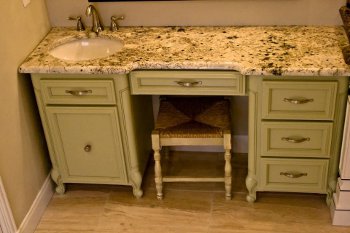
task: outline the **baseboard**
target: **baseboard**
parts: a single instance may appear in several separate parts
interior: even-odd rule
[[[33,233],[35,230],[46,208],[54,193],[54,186],[50,176],[49,174],[33,203],[30,209],[21,224],[17,232],[18,233]]]
[[[16,230],[16,226],[12,213],[7,197],[2,181],[1,176],[0,178],[0,224],[1,232],[6,233],[15,233],[17,229]]]
[[[332,217],[332,224],[338,226],[350,226],[350,221],[349,223],[350,215],[350,210],[342,210],[336,209],[335,203],[337,202],[337,197],[334,193],[333,198],[333,199],[330,205],[331,219]]]
[[[232,152],[235,153],[248,153],[248,136],[246,135],[233,135],[232,144]],[[175,146],[170,148],[172,149],[170,150],[179,151],[192,151],[211,152],[223,152],[223,151],[222,147],[216,146],[205,146],[207,147],[199,146]]]

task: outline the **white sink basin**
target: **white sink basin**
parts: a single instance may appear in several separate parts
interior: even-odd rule
[[[122,49],[124,45],[122,41],[116,39],[100,38],[85,38],[83,39],[79,39],[62,44],[56,47],[49,51],[49,54],[59,59],[71,61],[78,61],[94,59],[107,57],[113,54]]]

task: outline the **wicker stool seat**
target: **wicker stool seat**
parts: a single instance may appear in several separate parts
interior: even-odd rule
[[[161,200],[163,196],[162,187],[162,182],[225,182],[226,198],[231,199],[231,156],[230,152],[231,148],[231,133],[230,104],[228,100],[221,97],[162,97],[160,103],[159,112],[155,128],[152,134],[152,147],[154,151],[155,167],[155,180],[157,192],[157,198]],[[225,162],[224,176],[211,178],[205,177],[200,178],[182,177],[168,177],[162,176],[161,167],[161,156],[160,151],[163,146],[212,146],[215,145],[222,145],[225,150],[224,156]]]

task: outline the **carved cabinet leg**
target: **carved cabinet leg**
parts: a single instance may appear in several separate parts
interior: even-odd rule
[[[62,181],[61,175],[56,171],[58,170],[52,169],[51,172],[51,177],[52,179],[56,184],[57,185],[55,189],[56,193],[60,194],[64,194],[65,192],[65,186],[63,182]]]
[[[132,169],[131,172],[131,182],[133,189],[133,195],[137,198],[141,198],[143,194],[143,192],[141,188],[142,181],[142,177],[138,169]]]
[[[255,202],[256,200],[256,191],[257,181],[253,178],[248,175],[246,179],[246,186],[248,190],[248,194],[246,198],[247,201],[251,203]]]

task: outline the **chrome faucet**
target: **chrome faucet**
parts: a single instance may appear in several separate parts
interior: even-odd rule
[[[86,16],[92,16],[92,29],[90,29],[98,35],[103,29],[104,29],[102,24],[100,18],[96,9],[93,5],[89,5],[86,10]]]

